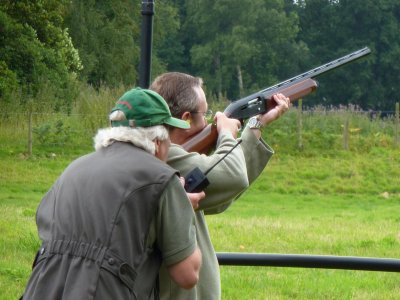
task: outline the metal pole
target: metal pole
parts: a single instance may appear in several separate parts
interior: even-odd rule
[[[154,1],[150,0],[143,0],[142,3],[142,9],[141,13],[143,17],[142,19],[141,36],[141,50],[139,70],[139,86],[143,88],[148,88],[150,84],[152,46],[153,25],[154,5]]]
[[[220,265],[253,266],[293,267],[314,268],[339,269],[375,271],[400,272],[400,259],[389,259],[381,258],[359,257],[334,256],[316,255],[307,255],[285,254],[269,254],[247,253],[217,253],[217,258]]]

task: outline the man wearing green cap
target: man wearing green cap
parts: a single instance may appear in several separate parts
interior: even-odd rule
[[[194,224],[194,212],[175,170],[165,164],[170,143],[168,128],[189,128],[187,123],[172,116],[163,98],[155,92],[137,88],[127,92],[120,98],[110,114],[111,128],[100,129],[94,139],[96,151],[77,159],[68,166],[42,200],[37,210],[36,221],[42,245],[36,256],[32,273],[24,294],[25,299],[158,299],[158,274],[161,263],[165,264],[172,279],[181,288],[190,289],[197,283],[201,262],[201,253],[197,246]]]

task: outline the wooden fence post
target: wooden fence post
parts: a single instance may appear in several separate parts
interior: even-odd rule
[[[302,135],[302,99],[299,99],[298,102],[298,106],[297,121],[297,125],[298,131],[297,129],[298,139],[298,148],[301,150],[303,150],[303,146]]]
[[[32,154],[32,114],[33,112],[32,105],[33,104],[29,105],[28,118],[28,140],[27,149],[27,153],[30,157]]]
[[[395,126],[394,143],[395,147],[398,147],[400,144],[400,123],[399,102],[397,102],[395,106]]]
[[[343,130],[343,146],[344,150],[349,150],[349,117],[346,113],[346,117]]]

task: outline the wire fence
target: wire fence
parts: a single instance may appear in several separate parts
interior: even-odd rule
[[[314,133],[319,130],[325,136],[331,134],[341,135],[341,145],[343,150],[350,150],[350,142],[359,140],[363,138],[367,138],[374,141],[375,146],[388,146],[391,144],[395,147],[399,147],[399,103],[396,103],[393,111],[364,111],[352,106],[333,108],[328,109],[324,107],[317,107],[313,109],[305,110],[302,109],[302,102],[300,99],[297,111],[297,145],[300,149],[304,147],[303,143],[303,139],[307,134],[304,132],[310,131],[310,127]],[[326,146],[331,147],[334,146],[328,142]]]
[[[331,109],[320,107],[304,110],[300,99],[297,107],[291,109],[289,113],[265,130],[269,143],[284,146],[288,149],[301,150],[311,147],[330,150],[334,149],[341,150],[351,150],[351,147],[355,148],[366,147],[367,142],[369,147],[400,147],[400,139],[399,102],[392,111],[383,112],[358,110],[350,107]],[[40,113],[32,112],[0,112],[0,141],[6,151],[13,152],[20,152],[31,155],[37,151],[51,152],[74,148],[86,152],[92,149],[93,137],[99,128],[103,128],[109,126],[106,114],[48,113]]]
[[[92,139],[98,129],[109,125],[105,115],[89,114],[42,113],[27,113],[0,113],[0,140],[3,145],[7,145],[8,150],[14,152],[23,152],[31,155],[35,150],[52,151],[59,151],[65,148],[76,148],[84,150],[90,149],[92,145]]]

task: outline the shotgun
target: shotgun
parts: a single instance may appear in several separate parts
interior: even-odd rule
[[[318,87],[318,83],[313,79],[317,76],[356,60],[369,54],[372,51],[367,47],[361,49],[322,65],[272,86],[233,102],[227,106],[224,112],[228,117],[238,119],[243,123],[244,120],[256,115],[265,113],[274,107],[275,103],[270,99],[274,94],[281,93],[293,101],[303,97],[311,93]],[[181,146],[188,152],[209,153],[215,146],[218,136],[215,124],[210,124],[201,131],[192,137]]]

